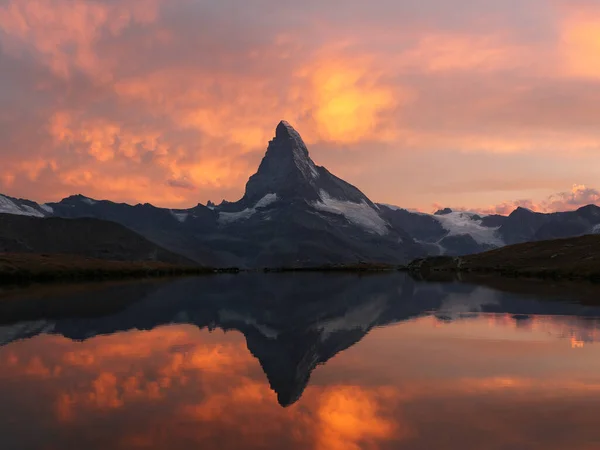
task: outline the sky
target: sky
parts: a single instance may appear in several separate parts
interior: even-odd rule
[[[279,121],[285,118],[301,133],[315,162],[362,189],[372,200],[430,212],[440,206],[506,213],[518,205],[541,211],[571,209],[600,200],[600,0],[422,0],[418,2],[399,0],[303,0],[0,0],[0,193],[46,202],[79,193],[92,197],[132,203],[147,202],[166,207],[190,207],[202,202],[240,199],[249,176],[255,172]]]

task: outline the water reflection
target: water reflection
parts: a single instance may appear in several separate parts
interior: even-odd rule
[[[0,399],[6,418],[0,425],[4,448],[32,449],[43,448],[133,448],[314,448],[323,449],[402,448],[419,449],[516,448],[533,449],[596,448],[600,443],[596,414],[600,401],[600,346],[593,345],[598,339],[600,308],[501,293],[475,286],[417,283],[402,275],[367,277],[313,275],[254,275],[180,280],[169,283],[126,284],[60,293],[26,293],[0,300]],[[100,311],[94,303],[107,299]]]

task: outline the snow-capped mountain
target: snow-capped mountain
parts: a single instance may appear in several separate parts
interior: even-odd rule
[[[204,264],[222,266],[257,267],[316,266],[325,264],[367,262],[403,263],[417,257],[442,254],[463,255],[526,241],[576,236],[598,232],[600,224],[600,208],[591,205],[573,212],[542,214],[519,208],[508,217],[496,215],[487,216],[446,209],[432,215],[413,212],[394,206],[374,203],[358,189],[314,163],[301,136],[289,123],[283,121],[278,125],[256,174],[250,177],[243,198],[236,202],[211,203],[180,210],[153,207],[149,204],[128,205],[76,195],[55,203],[40,205],[32,201],[0,196],[0,213],[46,217],[79,218],[90,217],[120,223],[162,247]]]
[[[574,211],[548,214],[538,213],[522,208],[518,208],[508,216],[494,215],[482,215],[470,212],[457,211],[447,208],[432,214],[413,212],[391,205],[379,205],[385,218],[396,227],[402,228],[418,242],[426,247],[429,254],[434,255],[442,254],[456,256],[476,253],[508,245],[532,241],[571,237],[597,233],[600,228],[600,207],[590,205]]]
[[[403,230],[393,226],[384,218],[380,208],[355,187],[333,175],[327,169],[318,166],[313,162],[301,137],[287,122],[282,122],[277,126],[275,138],[271,142],[256,174],[248,181],[244,197],[236,203],[224,203],[211,209],[217,216],[218,229],[211,243],[211,248],[228,249],[230,259],[253,266],[308,265],[370,261],[397,263],[423,253],[421,247]],[[235,236],[239,243],[235,248],[224,241],[224,236]]]
[[[276,136],[270,143],[266,154],[262,161],[256,174],[251,177],[247,184],[245,195],[239,202],[224,204],[217,208],[220,222],[227,225],[234,222],[247,220],[255,214],[288,204],[299,203],[313,211],[316,215],[327,216],[341,216],[349,223],[370,234],[384,236],[393,232],[392,228],[381,216],[379,208],[360,191],[348,183],[336,177],[323,167],[316,166],[310,157],[306,146],[300,135],[289,123],[282,121],[276,129]]]
[[[428,255],[461,255],[481,252],[506,245],[499,231],[500,227],[499,216],[484,216],[469,212],[459,211],[454,211],[448,208],[439,211],[434,214],[428,214],[410,211],[390,205],[380,205],[387,220],[395,226],[405,229],[417,242],[426,247]]]

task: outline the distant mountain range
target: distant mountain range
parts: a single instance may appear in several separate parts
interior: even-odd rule
[[[358,189],[313,162],[301,137],[287,122],[281,121],[256,174],[249,178],[243,198],[237,202],[201,205],[188,209],[157,208],[149,204],[130,205],[76,195],[55,203],[39,204],[32,201],[0,196],[0,213],[46,218],[51,217],[75,219],[92,218],[119,223],[159,246],[202,264],[215,266],[264,267],[296,266],[300,267],[362,262],[405,263],[415,258],[430,255],[465,255],[516,243],[581,235],[600,232],[600,207],[590,205],[573,212],[542,214],[519,208],[508,216],[493,215],[487,216],[445,209],[433,215],[413,212],[394,206],[374,203]]]

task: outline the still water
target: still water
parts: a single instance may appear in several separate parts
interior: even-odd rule
[[[412,449],[545,449],[600,449],[600,320],[600,307],[585,306],[563,296],[556,298],[505,293],[472,285],[417,282],[402,274],[369,276],[309,274],[272,275],[223,276],[169,281],[90,286],[57,287],[0,293],[0,449],[17,449]]]

